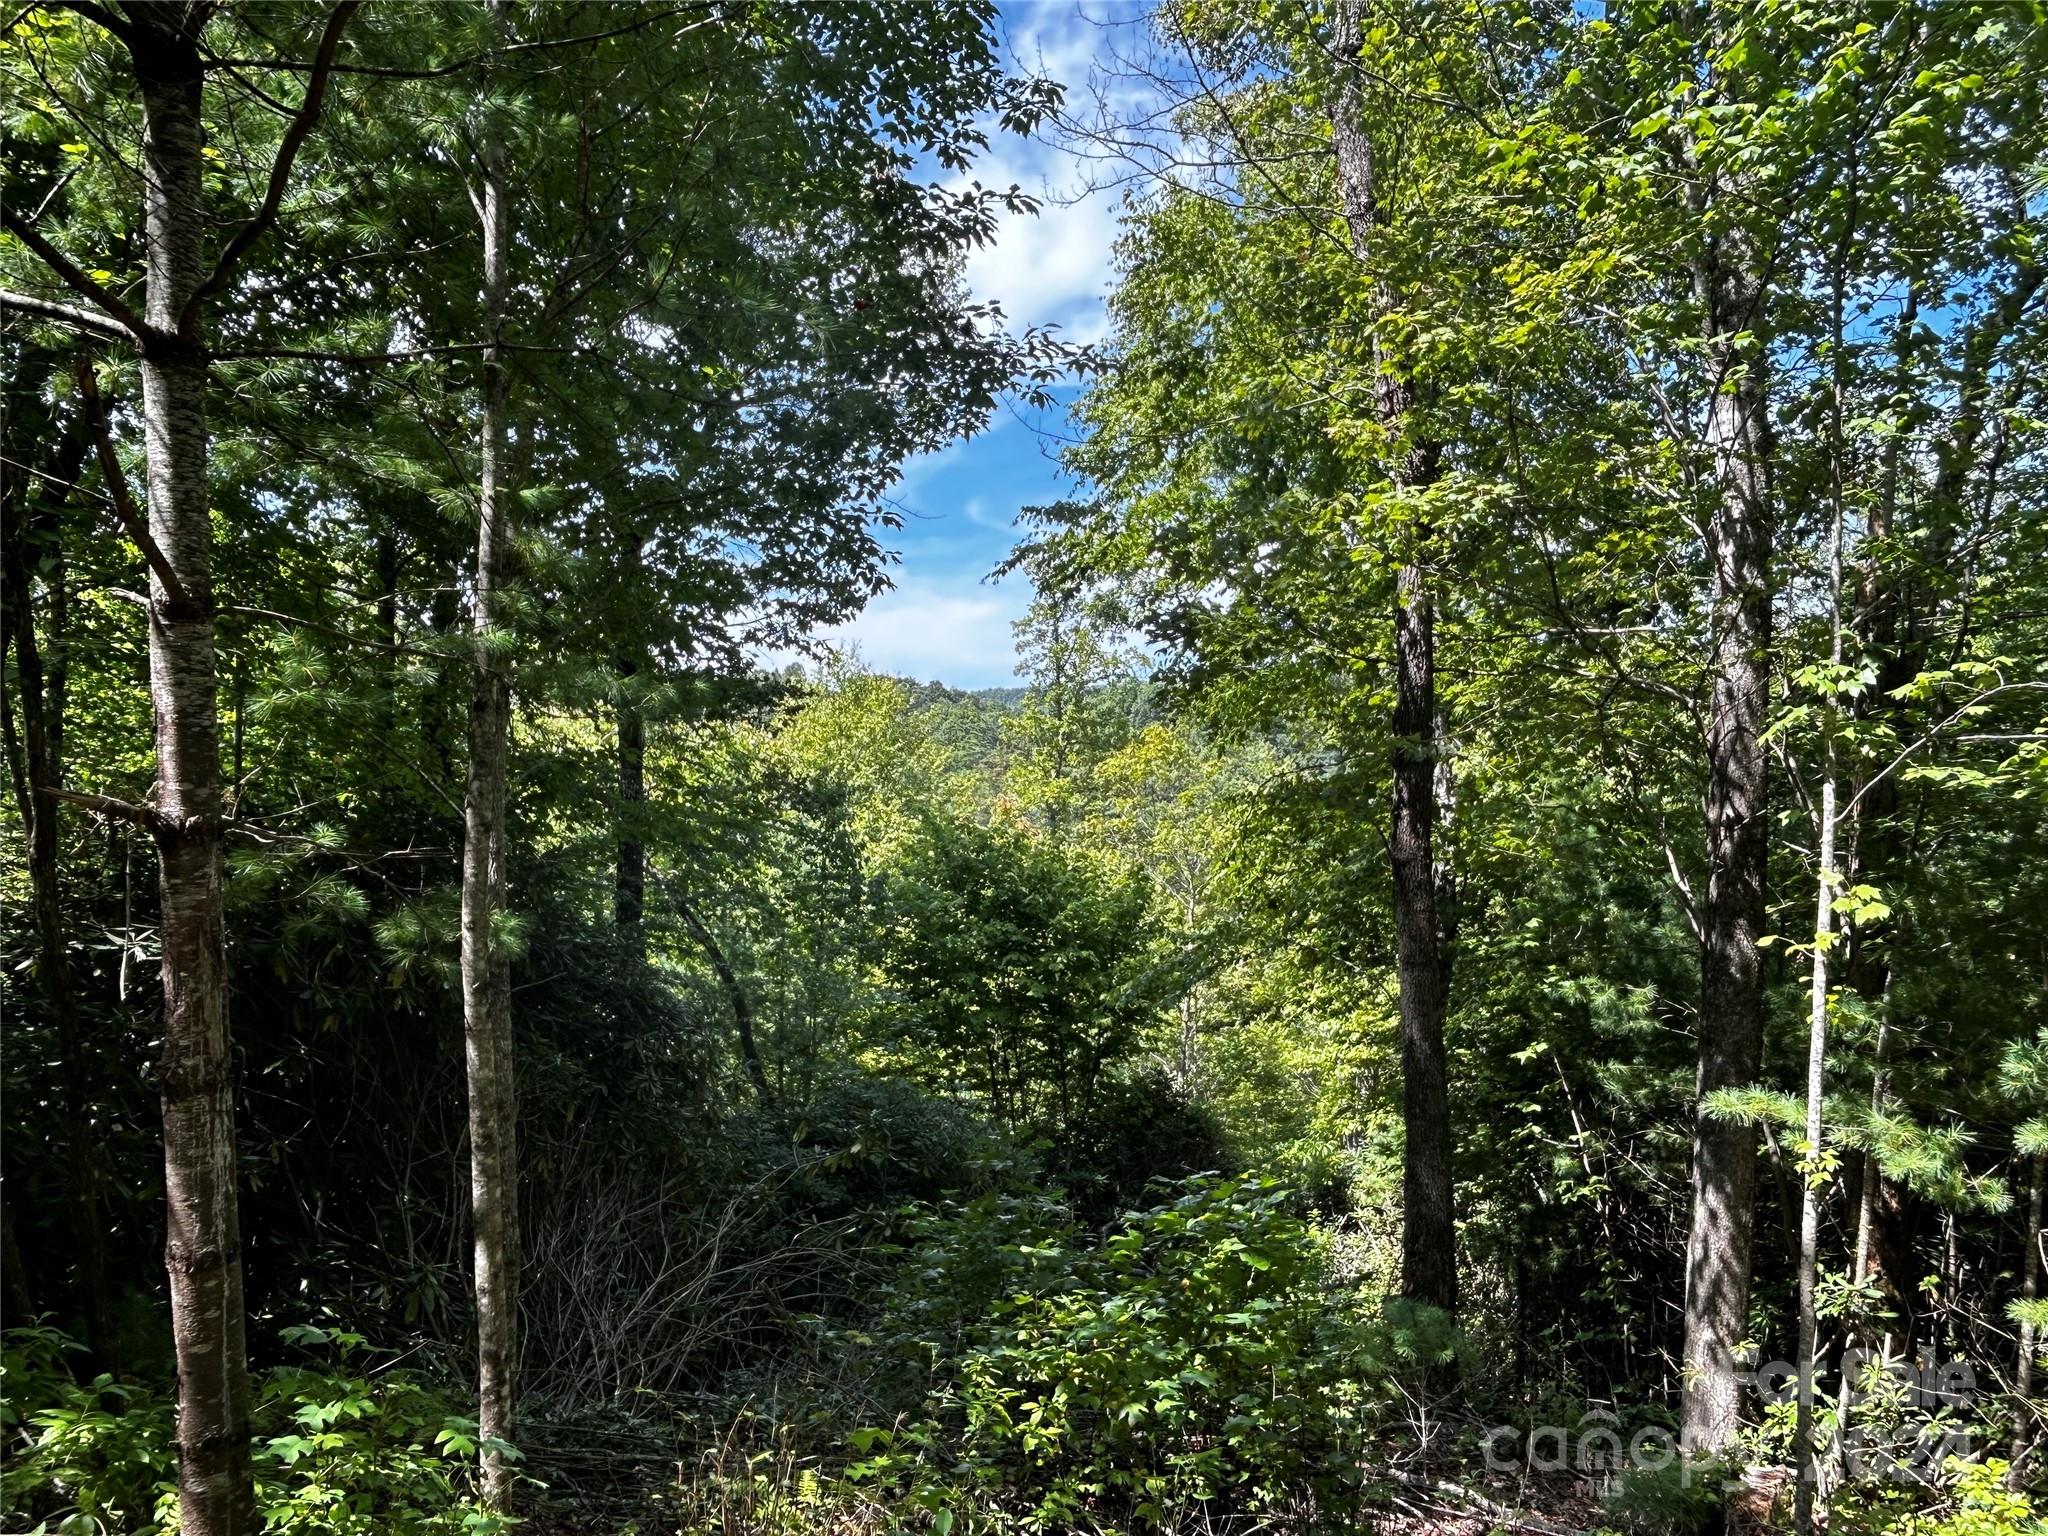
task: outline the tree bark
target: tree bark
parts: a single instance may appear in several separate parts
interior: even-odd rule
[[[485,347],[482,356],[479,525],[472,618],[475,642],[472,666],[460,924],[471,1171],[473,1265],[478,1346],[478,1423],[485,1444],[480,1453],[483,1498],[494,1511],[508,1508],[513,1466],[498,1446],[512,1442],[518,1345],[517,1314],[519,1240],[516,1177],[516,1102],[511,1032],[509,956],[493,936],[494,921],[506,906],[505,838],[510,747],[510,681],[499,635],[501,596],[508,574],[513,536],[512,501],[506,480],[508,388],[503,350],[507,290],[506,168],[501,128],[493,115],[484,126],[481,154]],[[491,16],[501,32],[505,25],[504,0],[490,0]]]
[[[1448,947],[1438,908],[1440,878],[1434,843],[1439,813],[1437,781],[1442,752],[1435,680],[1434,602],[1425,565],[1412,557],[1397,571],[1394,615],[1391,804],[1389,837],[1398,975],[1404,1135],[1402,1293],[1406,1298],[1451,1311],[1456,1305],[1455,1235],[1447,1068],[1444,1029],[1449,976]],[[1340,91],[1331,122],[1338,178],[1351,245],[1362,262],[1370,258],[1379,221],[1374,148],[1365,130],[1356,69],[1350,66],[1364,32],[1359,0],[1344,0],[1335,29]],[[1380,350],[1374,412],[1395,450],[1390,477],[1402,491],[1425,492],[1439,476],[1440,445],[1415,432],[1416,383],[1404,367]],[[1382,314],[1395,307],[1396,296],[1382,284],[1376,300]],[[1415,530],[1418,544],[1430,537],[1425,523]]]
[[[1756,254],[1739,226],[1712,238],[1691,265],[1711,397],[1706,435],[1716,493],[1709,531],[1712,563],[1712,692],[1707,732],[1706,845],[1708,876],[1702,911],[1702,993],[1692,1178],[1693,1209],[1687,1256],[1681,1432],[1688,1453],[1711,1457],[1727,1449],[1738,1427],[1740,1406],[1735,1351],[1745,1338],[1751,1267],[1756,1140],[1754,1128],[1707,1114],[1703,1103],[1714,1090],[1753,1084],[1761,1068],[1763,989],[1758,941],[1766,919],[1767,812],[1763,732],[1768,707],[1771,531],[1770,442],[1764,348],[1754,339],[1764,292]]]
[[[27,1319],[34,1314],[33,1294],[15,1235],[10,1205],[0,1204],[0,1293],[9,1316]]]
[[[221,796],[210,535],[206,364],[180,319],[204,277],[202,79],[196,20],[181,12],[136,10],[128,37],[143,111],[148,324],[152,333],[141,349],[149,531],[176,578],[177,593],[152,571],[149,648],[158,784],[153,827],[160,867],[164,1047],[160,1064],[167,1216],[166,1256],[178,1372],[178,1444],[181,1527],[189,1536],[239,1536],[255,1532],[232,1070],[222,903]]]
[[[1828,542],[1829,658],[1832,669],[1821,714],[1822,778],[1816,822],[1816,920],[1811,961],[1808,1056],[1805,1090],[1805,1167],[1803,1171],[1798,1263],[1798,1344],[1795,1419],[1795,1530],[1803,1536],[1812,1532],[1820,1469],[1814,1438],[1818,1334],[1817,1277],[1829,992],[1829,953],[1835,932],[1839,767],[1837,749],[1839,674],[1844,662],[1844,604],[1845,462],[1844,379],[1845,273],[1838,264],[1832,275],[1831,391],[1828,437],[1831,518]],[[1838,1434],[1850,1404],[1850,1385],[1844,1383],[1839,1401]]]

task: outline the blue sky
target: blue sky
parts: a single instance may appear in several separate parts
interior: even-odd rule
[[[1014,546],[1018,509],[1058,499],[1075,487],[1057,468],[1058,436],[1066,425],[1058,412],[1043,417],[1011,404],[999,409],[986,432],[910,463],[894,496],[905,526],[889,540],[900,553],[894,588],[826,637],[854,649],[870,668],[971,689],[1013,682],[1012,622],[1029,602],[1028,584],[1019,576],[994,585],[983,580]],[[1116,192],[1084,192],[1087,170],[1052,142],[992,134],[991,148],[966,177],[997,188],[1015,185],[1044,201],[1036,217],[1006,216],[997,243],[970,258],[965,277],[976,298],[1000,302],[1012,328],[1057,324],[1071,341],[1097,340],[1104,330],[1103,297],[1109,282],[1120,197]],[[1142,22],[1144,11],[1130,0],[1036,0],[1002,7],[1003,39],[1016,68],[1045,74],[1068,85],[1071,102],[1088,92],[1090,71]]]

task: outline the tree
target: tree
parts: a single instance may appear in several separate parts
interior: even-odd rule
[[[1715,489],[1707,536],[1712,569],[1712,695],[1706,730],[1707,879],[1701,903],[1702,984],[1698,1088],[1702,1103],[1694,1135],[1693,1221],[1686,1266],[1686,1385],[1680,1425],[1690,1452],[1711,1457],[1731,1444],[1739,1423],[1737,1355],[1747,1335],[1756,1139],[1750,1126],[1724,1122],[1704,1106],[1708,1094],[1755,1081],[1762,1062],[1764,995],[1759,942],[1766,923],[1767,805],[1763,735],[1768,706],[1773,521],[1766,283],[1772,255],[1742,209],[1761,201],[1753,179],[1708,147],[1694,171],[1694,205],[1703,222],[1690,270],[1703,347],[1701,365],[1710,396],[1705,439]],[[1713,10],[1697,45],[1710,64],[1703,111],[1719,104],[1729,89],[1721,61],[1736,43],[1734,9]]]
[[[1176,13],[1172,35],[1193,77],[1180,123],[1204,148],[1169,175],[1126,237],[1127,277],[1115,303],[1121,366],[1080,407],[1095,436],[1071,460],[1104,488],[1099,509],[1050,509],[1080,563],[1123,572],[1155,638],[1169,647],[1168,675],[1207,691],[1218,722],[1313,725],[1348,793],[1361,792],[1359,761],[1382,742],[1389,767],[1385,833],[1404,1067],[1404,1295],[1446,1310],[1455,1304],[1457,1271],[1446,1028],[1455,909],[1451,841],[1450,699],[1437,685],[1446,585],[1480,564],[1482,512],[1502,497],[1493,445],[1457,429],[1492,404],[1479,385],[1503,340],[1482,334],[1474,300],[1490,280],[1445,265],[1441,242],[1500,225],[1499,205],[1447,191],[1487,175],[1484,117],[1458,111],[1428,80],[1484,90],[1487,45],[1530,61],[1515,88],[1542,77],[1537,28],[1465,8],[1445,17],[1344,6],[1327,27],[1267,9]],[[1200,404],[1176,391],[1174,380],[1200,375],[1215,388]],[[1294,146],[1328,139],[1329,157],[1301,155]]]
[[[1407,1298],[1448,1311],[1455,1306],[1456,1274],[1448,1077],[1443,1037],[1450,964],[1447,942],[1452,913],[1439,907],[1447,861],[1438,861],[1439,778],[1450,772],[1440,725],[1436,684],[1435,603],[1421,559],[1408,552],[1397,573],[1393,635],[1393,785],[1388,846],[1392,866],[1404,1084],[1403,1293]],[[1333,147],[1345,220],[1355,254],[1371,271],[1381,213],[1375,148],[1369,137],[1362,88],[1365,7],[1350,2],[1339,9],[1333,44],[1338,70],[1338,96],[1331,113]],[[1389,477],[1395,494],[1426,492],[1437,480],[1442,448],[1412,416],[1418,386],[1410,360],[1395,355],[1383,332],[1375,337],[1374,407],[1380,428],[1395,447]],[[1381,276],[1375,301],[1383,317],[1401,304],[1398,292]],[[1427,521],[1419,521],[1413,539],[1425,547],[1431,535]]]
[[[501,1512],[508,1505],[513,1470],[505,1448],[513,1442],[518,1305],[517,1108],[512,1036],[510,958],[497,931],[507,902],[506,827],[512,692],[504,658],[502,592],[511,574],[514,538],[508,432],[509,393],[504,350],[510,296],[508,181],[505,138],[496,103],[486,102],[479,146],[482,304],[478,529],[472,608],[475,649],[471,677],[461,892],[461,962],[469,1115],[474,1287],[478,1342],[478,1413],[485,1501]],[[495,47],[507,41],[508,9],[504,0],[488,0]]]
[[[752,643],[788,643],[796,626],[839,618],[880,585],[881,553],[868,528],[904,456],[976,426],[1034,344],[984,332],[951,277],[964,248],[987,237],[1001,193],[922,196],[905,182],[903,143],[920,142],[956,169],[985,141],[972,116],[996,106],[1013,128],[1029,124],[1038,97],[993,67],[983,15],[971,5],[937,5],[915,15],[877,7],[864,29],[794,11],[709,20],[679,12],[618,28],[550,14],[545,66],[505,63],[510,12],[494,7],[478,160],[484,265],[478,416],[480,484],[462,922],[476,1224],[481,1406],[487,1495],[502,1505],[511,1474],[494,1443],[510,1442],[518,1238],[509,962],[492,936],[505,908],[512,671],[521,630],[535,627],[518,584],[510,446],[553,493],[583,500],[570,545],[588,560],[584,639],[613,673],[736,670],[744,651],[726,626],[745,621]],[[624,823],[643,820],[644,706],[631,682],[617,692],[621,825],[613,909],[631,933],[644,918],[644,849]],[[710,932],[682,899],[678,914],[723,979],[750,1078],[767,1093],[748,999]],[[566,122],[577,134],[573,177],[506,180],[511,131],[545,158],[549,133]],[[921,371],[949,387],[907,398],[886,385],[901,370]],[[541,407],[597,380],[614,408]],[[742,155],[767,156],[760,181],[735,190],[728,170]],[[689,91],[725,102],[723,119],[692,120]],[[878,273],[839,315],[827,302],[871,270]],[[459,285],[439,298],[441,316],[464,313]],[[669,47],[619,35],[646,26]],[[622,103],[605,95],[621,77],[632,82]],[[695,137],[703,160],[670,149]],[[535,358],[514,371],[513,345]],[[877,294],[890,308],[865,318]]]
[[[37,940],[37,977],[63,1060],[72,1237],[85,1341],[103,1358],[108,1347],[100,1150],[91,1133],[85,1025],[70,958],[59,879],[59,791],[64,783],[63,738],[69,598],[63,517],[86,465],[88,428],[83,409],[75,403],[54,432],[50,418],[62,409],[54,395],[63,383],[62,353],[24,346],[9,384],[4,457],[0,462],[0,602],[0,646],[13,657],[20,705],[0,691],[0,721],[20,819],[28,835],[28,869]],[[46,669],[33,592],[37,573],[41,575],[51,663]]]
[[[255,1528],[248,1433],[249,1410],[221,886],[221,798],[208,471],[206,301],[230,285],[245,254],[274,225],[301,146],[318,121],[333,60],[355,6],[345,2],[327,14],[301,96],[277,140],[263,199],[212,260],[208,259],[203,35],[212,6],[86,13],[122,48],[138,99],[146,283],[139,315],[9,202],[4,227],[43,266],[39,277],[93,306],[87,311],[33,295],[10,296],[9,309],[125,341],[137,349],[147,441],[147,525],[127,529],[150,557],[150,676],[156,723],[159,796],[147,809],[50,792],[145,826],[158,846],[163,913],[164,1049],[161,1070],[168,1235],[166,1249],[179,1368],[179,1487],[183,1526],[197,1536],[238,1536]]]
[[[914,1072],[943,1090],[968,1089],[1000,1123],[1022,1131],[1068,1129],[1091,1111],[1110,1073],[1136,1051],[1142,1024],[1160,1002],[1160,978],[1150,965],[1147,898],[1141,884],[1042,838],[999,825],[986,828],[932,818],[891,873],[891,895],[884,919],[882,970],[888,992],[883,1034]]]

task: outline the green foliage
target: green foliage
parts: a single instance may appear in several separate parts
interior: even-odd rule
[[[1141,1069],[1109,1078],[1083,1113],[1068,1120],[1048,1146],[1046,1157],[1067,1199],[1090,1224],[1098,1224],[1143,1203],[1153,1181],[1182,1179],[1199,1173],[1225,1171],[1235,1161],[1215,1112],[1170,1082],[1162,1071]]]
[[[175,1470],[173,1406],[165,1397],[100,1374],[82,1385],[74,1377],[67,1358],[81,1347],[48,1325],[35,1324],[7,1329],[0,1355],[0,1425],[9,1440],[4,1470],[0,1470],[0,1510],[12,1517],[43,1522],[56,1532],[158,1529]]]
[[[1674,1382],[1699,1018],[1703,720],[1723,620],[1706,522],[1718,465],[1700,423],[1728,383],[1702,366],[1702,256],[1749,249],[1769,278],[1736,346],[1770,376],[1771,891],[1811,892],[1813,786],[1832,766],[1847,802],[1821,1146],[1804,1146],[1802,942],[1763,945],[1765,1076],[1705,1106],[1764,1135],[1752,1295],[1759,1339],[1785,1334],[1799,1186],[1822,1202],[1819,1314],[1830,1334],[1929,1333],[2009,1352],[2001,1320],[2048,1332],[2048,1302],[2020,1295],[2024,1192],[2048,1151],[2040,933],[2048,932],[2043,227],[2048,32],[2035,5],[1370,3],[1343,47],[1333,6],[1174,0],[1149,17],[1171,175],[1128,183],[1106,352],[1072,414],[1077,492],[1005,566],[1034,586],[1017,638],[1028,687],[970,695],[829,660],[817,678],[754,671],[763,654],[803,654],[883,586],[902,466],[983,423],[1008,385],[1042,400],[1055,352],[966,291],[962,264],[1032,199],[973,178],[990,136],[1043,122],[1060,88],[1008,75],[987,0],[663,8],[514,4],[503,18],[390,0],[361,10],[267,233],[205,318],[241,1193],[254,1347],[339,1353],[261,1379],[260,1495],[273,1530],[471,1529],[459,1402],[365,1358],[352,1328],[445,1357],[468,1346],[456,885],[471,657],[506,664],[519,702],[499,950],[513,958],[526,1245],[524,1389],[550,1409],[646,1419],[665,1481],[670,1427],[745,1403],[782,1438],[716,1465],[694,1529],[1350,1520],[1389,1397],[1467,1345],[1463,1403],[1516,1418],[1579,1396],[1659,1409]],[[171,1472],[153,1079],[158,920],[151,838],[65,807],[51,895],[74,986],[52,998],[27,872],[1,868],[9,1215],[37,1302],[82,1316],[92,1286],[67,1216],[88,1184],[120,1324],[94,1345],[135,1372],[74,1380],[52,1329],[8,1336],[5,1495],[30,1520],[149,1530]],[[10,226],[4,431],[7,761],[19,805],[28,641],[40,640],[64,783],[146,804],[155,778],[141,548],[107,529],[115,477],[146,483],[134,360],[48,308],[93,303]],[[1372,1302],[1395,1287],[1403,1078],[1385,835],[1396,570],[1429,586],[1443,719],[1443,866],[1461,1326]],[[0,171],[35,233],[126,304],[141,291],[133,72],[104,11],[34,6],[0,38]],[[212,8],[203,101],[211,239],[257,211],[327,5]],[[510,146],[512,337],[504,358],[521,530],[503,609],[471,635],[479,255],[464,209],[485,124]],[[1835,1517],[1919,1536],[1977,1536],[2037,1519],[1982,1463],[1918,1499],[1847,1489]],[[1380,179],[1365,227],[1340,218],[1331,111],[1355,92]],[[1640,1530],[1687,1528],[1699,1489],[1629,1479],[1610,1517]],[[1956,1423],[1871,1383],[1857,1420],[1907,1436]],[[1839,660],[1826,621],[1838,514],[1852,615]],[[855,1420],[853,1482],[795,1443]],[[78,363],[107,399],[112,455],[85,440]],[[620,915],[620,853],[645,855],[644,911]],[[1790,1416],[1770,1406],[1745,1447],[1781,1460]],[[1987,1397],[1966,1423],[2003,1444],[2010,1402]],[[766,1092],[740,1072],[739,1017],[751,1016]],[[278,1331],[312,1297],[342,1329]],[[1842,1254],[1868,1192],[1873,1253]],[[1808,895],[1768,919],[1803,939]]]
[[[287,1536],[422,1536],[445,1532],[479,1536],[510,1529],[513,1522],[488,1513],[470,1497],[470,1475],[479,1446],[474,1420],[459,1414],[445,1395],[409,1374],[385,1368],[366,1371],[360,1335],[302,1325],[283,1331],[289,1343],[332,1353],[336,1366],[281,1366],[260,1378],[253,1407],[258,1511],[265,1531]],[[27,1444],[11,1451],[0,1479],[0,1508],[54,1534],[118,1529],[144,1536],[177,1530],[172,1402],[149,1388],[102,1375],[80,1385],[63,1358],[80,1347],[41,1325],[7,1331],[4,1364],[6,1431]]]
[[[1021,830],[933,817],[891,870],[881,969],[886,989],[882,1044],[911,1075],[942,1089],[969,1089],[1008,1127],[1059,1127],[1090,1110],[1111,1071],[1135,1051],[1141,1026],[1160,1001],[1161,979],[1149,964],[1149,895],[1136,879]]]
[[[1203,1178],[1185,1182],[1167,1203],[1128,1216],[1098,1245],[1082,1245],[1043,1208],[992,1199],[927,1218],[885,1315],[884,1338],[935,1342],[921,1417],[850,1436],[861,1459],[848,1475],[942,1503],[949,1488],[1011,1508],[1027,1529],[1089,1529],[1168,1524],[1206,1509],[1213,1514],[1345,1509],[1358,1500],[1366,1479],[1365,1440],[1387,1392],[1387,1375],[1417,1334],[1372,1322],[1366,1302],[1336,1279],[1329,1245],[1293,1213],[1290,1194],[1260,1180]]]
[[[1701,1536],[1720,1527],[1724,1520],[1726,1469],[1713,1463],[1680,1459],[1660,1468],[1637,1468],[1625,1472],[1604,1499],[1604,1512],[1619,1530],[1631,1536]]]
[[[1846,1500],[1839,1514],[1840,1527],[1851,1536],[2038,1536],[2048,1525],[2033,1495],[2009,1487],[2010,1463],[1992,1456],[1976,1462],[1957,1457],[1946,1462],[1934,1508],[1914,1508],[1912,1499],[1896,1491],[1874,1493]]]

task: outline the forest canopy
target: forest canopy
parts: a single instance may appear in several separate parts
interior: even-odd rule
[[[43,1533],[684,1533],[1485,1531],[2013,1536],[2048,1529],[2048,514],[2048,19],[2037,4],[1911,0],[1170,0],[1124,15],[1082,79],[1022,59],[993,0],[80,1],[17,8],[1,36],[1,733],[9,785],[0,1048],[0,1525]],[[889,675],[834,639],[898,574],[907,474],[1022,405],[1046,423],[1066,493],[1014,511],[1015,687]],[[997,171],[1018,142],[1063,154],[1116,217],[1102,336],[1032,326],[970,283],[970,264],[1043,206]]]

